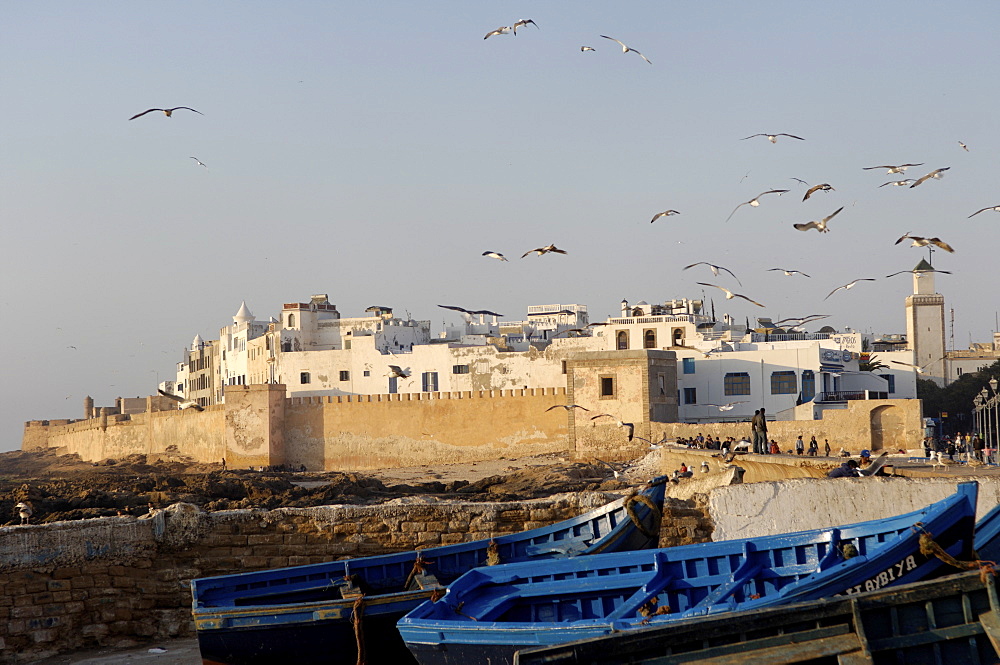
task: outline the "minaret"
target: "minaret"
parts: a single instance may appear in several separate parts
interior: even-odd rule
[[[943,387],[946,382],[944,297],[935,292],[934,277],[935,269],[925,260],[921,260],[913,270],[913,294],[907,297],[905,303],[908,346],[913,353],[913,363],[924,368],[923,378],[931,380]]]

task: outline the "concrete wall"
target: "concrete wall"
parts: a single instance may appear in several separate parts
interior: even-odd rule
[[[248,510],[205,513],[188,504],[176,504],[148,519],[111,518],[39,525],[0,527],[0,665],[29,663],[66,651],[99,647],[123,647],[179,636],[192,636],[190,580],[199,577],[322,562],[342,558],[412,550],[419,547],[452,544],[535,528],[577,516],[619,497],[611,493],[583,492],[520,502],[472,503],[449,502],[326,507],[270,511]],[[706,540],[712,529],[701,507],[691,502],[672,500],[665,505],[661,544],[672,545]]]
[[[740,539],[772,534],[831,527],[855,522],[889,517],[917,510],[954,493],[959,480],[954,478],[924,478],[874,477],[853,479],[809,479],[757,483],[720,487],[712,491],[709,498],[709,511],[715,522],[714,540]],[[977,520],[1000,502],[1000,477],[961,478],[979,482]]]

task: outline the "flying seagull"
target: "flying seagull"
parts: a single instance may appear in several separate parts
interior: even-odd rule
[[[967,152],[969,151],[968,147],[962,141],[958,141],[959,146],[964,150]]]
[[[765,195],[774,193],[780,195],[789,191],[791,191],[786,189],[776,189],[763,192],[752,199],[746,202],[739,204],[726,219],[727,223],[739,208],[745,205],[749,205],[752,207],[758,207],[760,203],[759,199]]]
[[[943,172],[949,170],[950,166],[936,169],[916,180],[910,187],[911,188],[915,187],[921,184],[925,181],[932,178],[935,179],[939,179],[943,178]]]
[[[162,111],[167,117],[171,117],[173,112],[180,109],[190,110],[196,113],[205,115],[201,112],[189,107],[180,106],[167,109],[156,108],[152,108],[133,116],[128,120],[133,120],[149,113],[156,111]]]
[[[848,290],[854,287],[858,283],[862,281],[877,281],[873,278],[859,278],[847,284],[838,287],[829,293],[824,299],[825,300],[841,289]]]
[[[456,311],[467,314],[472,314],[471,311],[461,307],[456,306],[438,305],[439,307],[450,310]]]
[[[549,244],[551,245],[530,250],[524,253],[521,258],[523,259],[532,253],[537,253],[538,257],[547,253],[553,253],[566,254],[568,253],[564,250],[558,248],[553,244]]]
[[[714,276],[718,276],[721,270],[731,274],[742,287],[742,284],[738,277],[730,270],[724,267],[706,262],[697,262],[686,266],[681,270],[686,270],[699,265],[705,265],[710,267]]]
[[[724,404],[704,403],[699,406],[709,406],[717,408],[720,412],[725,411],[729,411],[735,408],[736,405],[740,404],[747,403],[747,401],[736,401]]]
[[[744,295],[735,293],[724,287],[708,283],[702,283],[698,282],[699,285],[710,286],[722,290],[725,294],[726,299],[740,298],[746,300],[751,303],[761,307],[765,307],[764,305],[751,299]]]
[[[529,19],[521,19],[513,24],[511,29],[516,36],[516,30],[520,27],[524,27],[528,24],[532,24],[538,29],[537,24],[533,20]]]
[[[482,253],[482,256],[500,260],[501,261],[508,261],[508,259],[501,253],[493,251],[487,251]]]
[[[936,237],[928,238],[910,235],[908,231],[907,233],[900,237],[894,244],[898,244],[906,239],[912,240],[911,247],[923,247],[929,245],[934,245],[947,252],[954,253],[955,250],[945,242]]]
[[[821,233],[828,233],[827,223],[841,211],[843,210],[843,206],[828,216],[819,221],[812,221],[802,224],[797,223],[792,225],[794,228],[801,231],[807,231],[811,229],[815,229]]]
[[[593,51],[597,50],[589,46],[581,46],[580,48],[581,52]]]
[[[759,133],[746,137],[740,140],[745,140],[759,136],[763,136],[767,138],[770,142],[775,143],[777,142],[777,136],[784,136],[795,139],[800,140],[804,140],[803,138],[793,135],[785,133],[769,134],[763,133]]]
[[[808,187],[808,183],[805,181],[801,179],[794,177],[789,178],[793,180],[794,180]]]
[[[919,166],[923,165],[923,163],[906,163],[908,164],[894,165],[884,165],[869,167],[863,167],[863,170],[887,169],[887,174],[903,174],[907,168]]]
[[[192,156],[193,157],[189,157],[194,160],[197,164],[207,168],[207,165],[206,165],[197,158]]]
[[[781,268],[771,268],[766,271],[779,271],[783,272],[785,276],[791,276],[795,274],[799,274],[805,277],[811,277],[807,274],[798,270]]]
[[[920,366],[913,364],[894,360],[890,360],[890,363],[897,364],[909,367],[913,369],[917,374],[924,374],[929,366],[947,358],[943,357]]]
[[[413,372],[409,372],[409,368],[403,369],[397,365],[388,365],[389,371],[387,375],[391,378],[409,378]]]
[[[626,45],[619,40],[609,36],[599,35],[603,38],[609,39],[616,42],[622,46],[622,50],[623,54],[630,52],[628,51],[634,52],[644,59],[647,63],[652,64],[648,58],[638,51]]]
[[[584,411],[590,411],[585,407],[574,404],[559,404],[548,407],[545,411],[547,412],[557,408],[562,408],[566,410],[566,411],[570,411],[575,408],[580,409]]]
[[[616,465],[605,461],[598,458],[594,458],[597,462],[609,468],[613,473],[613,477],[616,479],[620,479],[625,472],[625,467],[622,465]]]
[[[663,212],[658,213],[654,215],[650,222],[651,223],[655,222],[658,219],[662,217],[671,216],[675,215],[680,214],[679,211],[674,210],[670,209]]]
[[[979,214],[985,211],[993,211],[1000,212],[1000,205],[996,206],[986,207],[977,211],[968,217],[970,218]]]
[[[885,276],[887,278],[901,274],[905,273],[914,274],[921,272],[925,272],[927,271],[915,270],[901,270]],[[949,271],[940,270],[935,268],[932,272],[947,274],[953,274]]]
[[[626,430],[628,441],[632,441],[634,436],[634,424],[632,423],[624,422],[618,418],[610,414],[603,413],[591,417],[592,421],[602,417],[607,417],[612,418],[617,426]]]
[[[789,327],[800,327],[808,323],[818,320],[829,318],[830,315],[821,315],[815,314],[802,317],[794,317],[782,319],[778,321],[773,322],[774,325],[779,326],[785,323],[796,321],[799,323]]]
[[[159,394],[178,402],[178,407],[182,410],[192,408],[199,412],[204,410],[204,408],[196,402],[175,394],[169,393],[161,389],[157,389]]]
[[[484,40],[497,35],[505,35],[511,33],[511,27],[507,26],[503,26],[486,34]]]
[[[905,179],[903,180],[886,182],[879,186],[879,188],[884,187],[888,185],[897,186],[907,186],[911,185],[915,181],[912,179]]]
[[[835,191],[833,187],[826,183],[816,185],[809,188],[805,194],[803,201],[807,200],[814,192],[819,191]]]

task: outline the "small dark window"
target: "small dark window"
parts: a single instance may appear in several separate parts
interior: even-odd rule
[[[567,374],[567,361],[563,360],[561,363],[561,370],[562,374]]]
[[[452,374],[469,374],[470,369],[468,364],[462,364],[460,365],[453,365],[452,370]]]
[[[346,370],[343,370],[339,371],[339,380],[342,381],[349,381],[350,379],[350,372]]]
[[[644,330],[643,338],[644,340],[643,345],[645,349],[656,349],[656,334],[655,330],[651,329]]]
[[[696,388],[691,387],[689,388],[684,388],[684,404],[697,404],[697,395]]]
[[[311,379],[309,372],[300,372],[300,384],[309,384]]]
[[[628,350],[629,346],[628,337],[628,331],[619,331],[616,336],[617,342],[617,350]]]
[[[771,394],[793,394],[798,393],[796,373],[793,371],[776,371],[771,373]]]
[[[368,370],[364,370],[363,372],[363,376],[365,377],[369,377],[371,374],[372,373]]]
[[[740,395],[751,395],[751,386],[749,373],[743,372],[735,372],[733,373],[727,373],[724,377],[724,393],[727,396]]]
[[[615,378],[612,376],[604,376],[600,378],[600,396],[603,398],[611,398],[615,397]]]

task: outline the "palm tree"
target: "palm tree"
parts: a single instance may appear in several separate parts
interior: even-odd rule
[[[859,370],[865,372],[873,372],[875,371],[889,369],[889,367],[878,359],[876,355],[873,354],[868,356],[868,359],[859,362]]]

